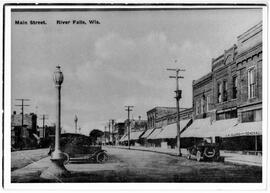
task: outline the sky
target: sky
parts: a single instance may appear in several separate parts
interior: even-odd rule
[[[180,107],[192,108],[192,80],[197,79],[211,71],[211,59],[220,56],[227,49],[237,42],[237,37],[262,20],[262,9],[206,9],[199,10],[105,11],[82,11],[62,12],[58,11],[48,12],[12,12],[11,57],[11,63],[12,111],[22,111],[14,105],[20,103],[14,99],[21,98],[31,99],[27,103],[30,107],[25,107],[25,113],[35,112],[40,119],[43,113],[48,117],[46,124],[50,125],[55,122],[56,100],[56,90],[53,80],[53,73],[59,64],[64,75],[64,80],[61,91],[62,95],[62,127],[67,132],[74,132],[74,116],[78,116],[78,123],[82,133],[87,134],[93,129],[104,129],[110,118],[120,122],[128,117],[124,105],[134,105],[131,117],[137,119],[139,115],[145,120],[147,111],[157,106],[166,106],[171,107],[175,106],[174,90],[176,86],[175,80],[168,77],[175,74],[166,70],[168,68],[181,68],[187,71],[181,72],[180,87],[183,91],[183,97],[180,102]],[[100,24],[72,25],[57,25],[55,20],[98,20]],[[48,25],[21,25],[15,24],[15,20],[45,20]],[[42,125],[39,119],[38,124]]]

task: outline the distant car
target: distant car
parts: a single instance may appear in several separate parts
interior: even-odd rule
[[[193,146],[188,148],[187,151],[188,151],[187,158],[190,159],[194,158],[198,161],[207,160],[215,161],[219,161],[220,159],[220,154],[219,145],[215,143],[209,143],[205,141],[202,142],[197,144]]]
[[[93,162],[100,163],[104,162],[108,160],[108,155],[107,155],[105,150],[102,150],[101,146],[92,145],[91,143],[92,143],[89,137],[81,134],[65,133],[66,134],[61,134],[60,143],[60,148],[62,152],[63,152],[66,158],[64,164],[66,164],[70,162]],[[51,155],[51,154],[54,150],[54,144],[51,144],[50,149],[48,154]]]

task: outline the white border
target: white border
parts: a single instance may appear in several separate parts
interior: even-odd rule
[[[267,108],[265,104],[268,104],[267,75],[268,70],[263,70],[263,138],[263,183],[139,183],[139,185],[136,183],[63,183],[65,184],[53,183],[10,183],[11,178],[11,174],[10,170],[11,166],[10,162],[11,158],[10,143],[10,137],[11,133],[10,129],[11,117],[11,46],[11,8],[17,8],[21,9],[32,8],[37,8],[36,6],[25,6],[21,7],[15,6],[6,6],[5,23],[5,94],[4,108],[5,107],[4,121],[5,134],[4,132],[5,140],[4,147],[5,154],[4,169],[4,188],[7,190],[66,190],[72,191],[77,190],[112,191],[110,190],[119,191],[135,190],[138,191],[163,191],[194,190],[266,190],[268,177],[268,171],[267,159],[268,155],[265,147],[267,146],[267,125],[268,121],[267,116]],[[268,58],[266,53],[268,53],[267,46],[268,41],[267,36],[267,19],[268,11],[267,7],[263,7],[263,12],[263,69],[267,69]],[[105,6],[105,8],[141,8],[145,7],[150,8],[183,8],[183,6],[118,6]],[[69,6],[39,6],[38,8],[72,8]],[[100,8],[104,8],[104,6],[77,6],[74,8],[92,8],[96,9]],[[205,6],[184,6],[184,8],[205,8]],[[196,1],[182,1],[182,3],[203,3]],[[224,6],[221,8],[236,8],[238,7]],[[209,6],[206,8],[216,8],[216,6]],[[69,0],[64,3],[71,3]],[[263,1],[257,3],[267,3]],[[230,1],[231,3],[235,3],[235,1]],[[213,1],[209,1],[209,3],[213,3]],[[252,1],[248,3],[254,3],[254,1]],[[172,2],[176,4],[180,2]],[[121,1],[116,3],[122,3]],[[84,3],[90,3],[89,1]],[[241,8],[245,8],[243,5]]]

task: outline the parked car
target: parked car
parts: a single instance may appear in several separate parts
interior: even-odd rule
[[[60,141],[60,148],[61,150],[64,154],[66,158],[64,164],[66,164],[72,162],[91,162],[102,163],[108,160],[108,156],[105,150],[102,150],[102,146],[94,145],[90,144],[92,143],[89,137],[81,134],[65,133],[66,134],[61,134]],[[49,156],[54,150],[54,143],[52,143],[50,147]]]
[[[201,142],[188,148],[187,151],[188,151],[187,158],[190,159],[194,158],[198,161],[207,160],[215,161],[219,161],[220,159],[220,154],[219,145],[215,143],[209,143],[205,141]]]

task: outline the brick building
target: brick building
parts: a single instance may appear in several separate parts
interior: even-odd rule
[[[177,111],[176,107],[155,107],[147,112],[148,122],[149,128],[148,126],[147,130],[142,136],[145,140],[144,142],[146,146],[151,146],[168,148],[169,145],[171,149],[172,148],[176,147],[177,125],[176,126],[177,119]],[[183,130],[185,128],[192,118],[193,110],[192,108],[180,108],[180,130]]]
[[[261,124],[262,116],[262,21],[239,36],[237,38],[237,43],[228,49],[221,55],[212,59],[212,70],[206,75],[197,80],[193,81],[193,99],[194,121],[192,125],[183,134],[184,137],[214,137],[213,141],[217,136],[226,138],[225,143],[233,145],[232,149],[253,149],[257,151],[261,149],[261,132],[262,128]],[[238,143],[230,142],[234,140],[241,141],[242,144],[246,144],[245,147]],[[202,120],[206,117],[210,121]],[[253,148],[255,142],[255,149]]]

